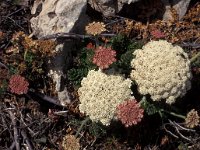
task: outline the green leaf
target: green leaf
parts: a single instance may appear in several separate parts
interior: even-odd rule
[[[80,86],[81,82],[83,78],[83,77],[87,76],[88,70],[89,69],[82,67],[84,68],[73,68],[69,70],[68,69],[67,75],[69,80],[76,86]]]
[[[90,126],[89,127],[89,133],[96,137],[97,138],[106,134],[106,130],[105,126],[101,125],[103,124],[92,122]]]
[[[155,106],[153,105],[155,104],[152,104],[145,99],[147,98],[143,98],[141,102],[140,103],[142,108],[143,106],[143,108],[148,115],[153,115],[161,111],[160,110],[160,109]]]
[[[127,51],[129,43],[130,43],[130,41],[128,37],[124,35],[120,35],[120,34],[116,36],[111,39],[112,50],[113,49],[117,51],[117,54],[121,54]]]

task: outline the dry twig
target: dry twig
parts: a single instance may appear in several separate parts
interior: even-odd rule
[[[12,122],[14,133],[14,138],[16,150],[20,150],[20,143],[19,136],[20,138],[19,132],[17,128],[17,122],[16,118],[14,114],[11,110],[8,110],[8,112],[10,116]]]
[[[182,131],[191,132],[195,132],[195,130],[187,128],[184,127],[174,121],[169,120],[169,123],[166,123],[163,125],[163,129],[168,133],[174,137],[178,139],[180,137],[185,140],[189,141],[190,142],[194,141],[196,139],[192,139],[188,137],[187,137],[181,133],[181,129]],[[168,125],[174,128],[176,132],[178,135],[177,135],[165,127]]]
[[[31,144],[30,140],[27,135],[24,129],[22,129],[21,134],[26,143],[29,150],[33,150],[33,148]]]

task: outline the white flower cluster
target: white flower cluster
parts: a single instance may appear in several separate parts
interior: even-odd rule
[[[174,46],[170,43],[164,40],[157,41],[152,41],[148,43],[141,49],[136,50],[133,54],[136,57],[132,60],[131,65],[133,69],[131,73],[131,78],[137,82],[139,92],[144,95],[150,94],[153,101],[159,101],[162,99],[166,99],[166,103],[170,104],[174,103],[177,97],[181,97],[185,95],[187,90],[189,90],[191,86],[190,80],[192,76],[190,70],[190,62],[187,55],[180,46]]]
[[[124,79],[122,76],[112,75],[108,75],[102,72],[101,71],[101,70],[97,71],[91,70],[88,74],[81,82],[81,86],[78,91],[79,97],[81,103],[79,106],[79,108],[82,113],[86,113],[90,118],[91,120],[96,122],[100,121],[101,123],[105,125],[109,125],[111,120],[115,117],[116,106],[125,100],[131,97],[131,89],[130,89],[132,80],[128,79]]]

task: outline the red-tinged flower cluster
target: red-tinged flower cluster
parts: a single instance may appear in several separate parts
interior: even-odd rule
[[[150,35],[151,33],[151,37],[152,36],[157,39],[164,38],[165,36],[165,34],[159,30],[158,29],[154,29],[156,30],[151,31]]]
[[[140,104],[135,100],[131,100],[133,99],[125,101],[117,106],[117,116],[120,121],[126,126],[124,127],[128,127],[134,125],[135,125],[139,122],[140,122],[143,117],[144,110],[140,108]]]
[[[17,75],[12,75],[9,81],[9,87],[11,92],[19,95],[24,94],[26,94],[28,92],[28,88],[29,84],[27,80],[23,77],[20,75],[15,74]]]
[[[107,47],[109,48],[100,46],[96,49],[95,48],[95,53],[93,59],[93,63],[100,67],[101,69],[105,69],[109,67],[112,63],[116,61],[116,51],[112,50],[111,47]]]

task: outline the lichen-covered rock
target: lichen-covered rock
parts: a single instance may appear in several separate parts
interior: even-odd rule
[[[177,98],[185,95],[187,90],[189,90],[191,85],[190,80],[192,76],[190,70],[190,62],[187,55],[180,46],[174,46],[170,43],[164,40],[158,41],[152,41],[148,43],[141,49],[136,50],[133,54],[136,57],[132,60],[131,65],[133,69],[131,73],[131,78],[137,83],[139,92],[144,95],[150,94],[153,101],[159,101],[162,99],[166,99],[166,103],[171,104],[175,102]]]
[[[87,116],[88,114],[91,120],[96,122],[100,121],[101,123],[105,125],[109,125],[111,120],[114,118],[116,112],[116,108],[119,104],[125,100],[130,98],[131,96],[131,89],[130,89],[132,80],[128,79],[124,79],[122,76],[114,75],[108,75],[102,72],[101,71],[101,70],[97,71],[91,70],[88,74],[81,82],[81,86],[78,91],[80,102],[79,108],[82,113],[86,113]]]
[[[85,13],[87,4],[87,0],[45,0],[44,2],[42,1],[35,1],[34,5],[31,12],[34,16],[38,13],[39,8],[41,8],[42,9],[38,16],[34,17],[30,20],[31,22],[31,26],[35,35],[39,37],[53,34],[61,32],[79,32],[84,31],[84,26],[88,23],[88,19]]]

